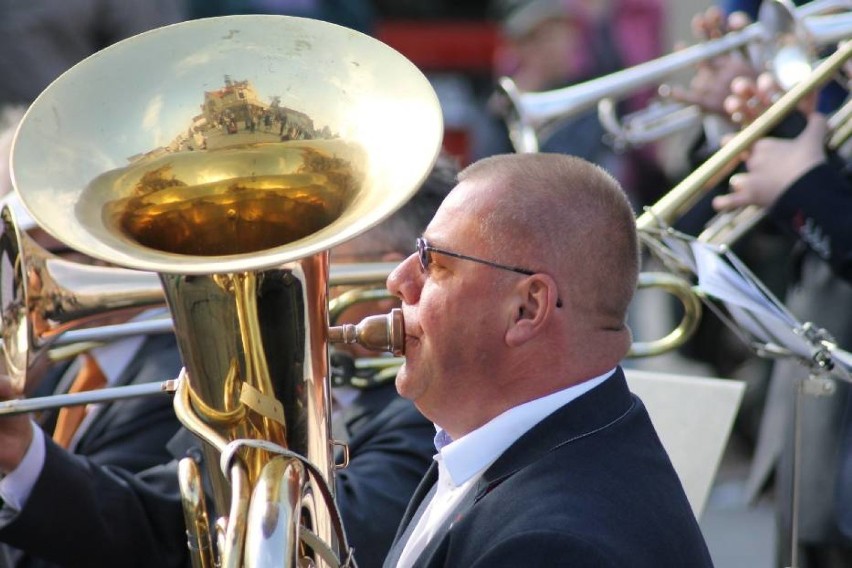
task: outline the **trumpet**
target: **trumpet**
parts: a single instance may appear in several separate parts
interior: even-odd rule
[[[799,8],[792,8],[788,0],[766,0],[761,5],[758,21],[741,30],[596,79],[550,91],[536,92],[521,92],[510,77],[499,78],[495,96],[496,106],[504,117],[513,146],[517,152],[537,152],[540,140],[547,138],[559,122],[599,105],[602,124],[611,130],[614,139],[626,133],[613,116],[614,100],[621,99],[703,61],[746,47],[754,47],[760,55],[756,66],[771,68],[782,80],[782,86],[789,88],[803,77],[802,70],[811,70],[815,46],[834,44],[848,37],[852,29],[852,1],[818,0]],[[679,129],[693,123],[700,115],[693,109],[677,115]],[[668,115],[668,109],[661,111],[654,109],[658,115]],[[825,13],[846,10],[842,13]]]

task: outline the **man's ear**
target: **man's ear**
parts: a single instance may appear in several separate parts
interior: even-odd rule
[[[540,333],[544,325],[553,314],[556,307],[558,294],[555,282],[552,278],[544,274],[534,274],[520,282],[511,303],[512,313],[506,335],[506,340],[509,346],[518,346],[530,340]]]

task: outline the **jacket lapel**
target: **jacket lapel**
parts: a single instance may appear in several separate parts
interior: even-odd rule
[[[633,407],[635,402],[627,386],[623,371],[619,367],[610,378],[597,387],[554,412],[526,433],[504,452],[484,473],[473,488],[450,514],[444,524],[425,548],[414,565],[419,567],[432,565],[431,559],[447,542],[447,537],[453,527],[498,485],[524,468],[563,446],[605,429],[623,419]],[[412,517],[416,511],[422,508],[420,503],[428,503],[423,485],[428,480],[428,474],[415,495],[403,520],[404,533],[398,534],[385,566],[395,566],[409,534],[416,522]],[[433,475],[427,489],[432,488],[437,480],[437,464],[433,464],[429,473]]]
[[[174,377],[165,376],[164,364],[159,364],[158,357],[162,351],[170,347],[175,341],[174,336],[170,334],[148,336],[116,381],[115,386],[122,386],[167,380]],[[78,447],[102,434],[109,426],[114,415],[122,411],[121,406],[112,403],[108,403],[94,410],[96,414],[81,437]]]
[[[635,402],[627,386],[623,371],[619,367],[612,376],[599,386],[552,413],[520,438],[502,454],[482,476],[475,489],[476,495],[475,502],[483,498],[496,486],[525,467],[540,459],[545,455],[575,441],[603,430],[623,419],[634,406]]]
[[[418,521],[436,491],[438,476],[438,468],[437,463],[433,462],[425,476],[416,489],[402,519],[393,544],[384,563],[388,567],[396,567],[405,545]]]

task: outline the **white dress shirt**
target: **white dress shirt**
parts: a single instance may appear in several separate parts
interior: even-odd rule
[[[602,375],[510,409],[496,417],[481,427],[456,440],[451,440],[444,430],[438,429],[434,442],[439,453],[433,457],[438,465],[439,476],[435,494],[415,526],[400,556],[397,568],[410,568],[451,512],[461,501],[486,469],[524,434],[553,412],[601,384],[614,373],[614,369]]]

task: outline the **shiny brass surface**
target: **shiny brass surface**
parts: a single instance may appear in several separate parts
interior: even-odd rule
[[[303,556],[299,550],[299,543],[287,529],[291,524],[298,521],[302,504],[301,488],[305,482],[306,474],[301,463],[291,458],[277,456],[265,464],[258,482],[254,488],[255,494],[252,499],[248,514],[244,565],[254,567],[298,565],[298,559]]]
[[[326,250],[377,224],[411,196],[428,174],[442,136],[442,114],[434,90],[412,63],[373,38],[319,21],[277,16],[235,16],[191,21],[148,32],[119,43],[83,61],[50,85],[28,110],[16,134],[11,161],[13,181],[37,223],[75,250],[116,265],[162,273],[204,274],[268,268]],[[253,223],[271,229],[273,216],[304,205],[274,196],[296,188],[332,204],[332,213],[318,221],[318,231],[278,242],[270,235],[240,232],[240,247],[206,251],[191,263],[171,242],[145,244],[145,230],[115,231],[114,209],[126,202],[129,219],[151,215],[155,225],[175,222],[185,231],[199,229],[199,215],[226,219],[220,234],[230,234]],[[172,239],[184,242],[179,230]],[[168,200],[169,214],[160,206]],[[222,242],[218,232],[211,240]]]
[[[641,231],[647,231],[670,225],[727,176],[741,162],[743,154],[755,141],[766,135],[788,115],[806,97],[833,77],[852,55],[852,40],[841,44],[837,50],[820,64],[806,80],[799,83],[786,93],[765,112],[731,139],[720,149],[638,217],[637,228]]]
[[[405,346],[404,323],[401,309],[395,308],[390,313],[366,317],[359,324],[345,324],[330,328],[329,339],[331,343],[358,344],[375,351],[388,351],[397,356],[404,355]]]
[[[301,490],[303,522],[326,544],[346,543],[332,532],[331,513],[316,483],[328,483],[332,476],[328,350],[328,249],[376,225],[410,198],[431,170],[442,142],[442,117],[437,98],[426,77],[397,52],[368,36],[321,21],[279,16],[232,16],[191,21],[155,30],[118,43],[81,62],[49,86],[28,110],[13,141],[12,174],[17,191],[38,224],[69,247],[111,264],[159,274],[186,369],[181,385],[189,393],[175,398],[179,417],[205,441],[206,463],[215,463],[223,442],[245,438],[266,440],[305,457],[325,479],[306,479]],[[250,495],[271,455],[261,448],[245,447],[225,476],[212,472],[216,510],[227,516],[217,536],[222,566],[243,565],[248,503]],[[325,567],[325,561],[300,548],[306,560]],[[220,416],[245,416],[235,423]]]
[[[170,317],[160,317],[153,319],[75,329],[58,330],[52,334],[49,342],[51,360],[55,361],[81,353],[106,342],[136,335],[167,333],[173,333],[173,325]],[[393,297],[386,289],[372,288],[372,286],[382,285],[397,263],[371,263],[331,264],[328,286],[358,287],[329,300],[329,316],[331,324],[335,324],[340,312],[346,309],[353,302],[348,299],[354,295],[357,302]],[[111,285],[116,295],[124,294],[121,282],[112,283],[108,269],[102,272],[95,270],[100,286]],[[140,279],[157,285],[151,293],[163,294],[156,274],[134,271],[135,274],[148,274]],[[0,266],[0,281],[11,273],[4,266]]]
[[[201,473],[197,463],[191,458],[187,457],[180,460],[178,475],[187,530],[188,544],[193,568],[213,568],[215,564],[215,552],[210,531],[210,521],[206,505]]]
[[[668,273],[658,272],[644,272],[639,275],[637,289],[657,288],[670,294],[680,301],[683,308],[683,313],[681,320],[675,328],[663,337],[655,340],[643,342],[632,342],[627,358],[642,358],[660,355],[677,349],[689,340],[695,331],[700,321],[702,313],[702,303],[688,282],[681,278]]]
[[[97,267],[65,260],[47,251],[26,234],[20,231],[12,210],[7,206],[0,211],[0,267],[0,309],[2,313],[2,343],[0,347],[7,372],[13,380],[13,386],[17,392],[25,392],[26,371],[45,349],[64,333],[120,310],[164,303],[163,292],[156,275],[117,267]]]

